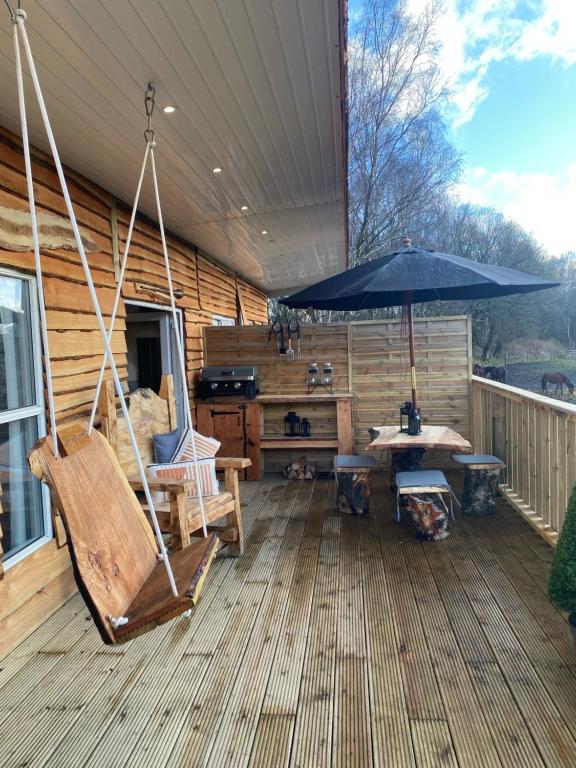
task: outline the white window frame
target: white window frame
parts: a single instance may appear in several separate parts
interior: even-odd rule
[[[0,413],[0,424],[36,417],[37,421],[38,436],[43,438],[46,434],[46,419],[44,395],[44,387],[42,363],[42,351],[36,281],[35,277],[4,267],[0,267],[0,276],[5,276],[28,282],[29,286],[30,320],[32,343],[32,356],[34,367],[35,395],[36,404]],[[52,540],[53,536],[49,487],[42,483],[42,504],[44,535],[13,555],[3,560],[3,566],[6,571]]]
[[[220,327],[223,326],[235,326],[236,322],[235,318],[230,317],[219,314],[212,314],[212,325]]]

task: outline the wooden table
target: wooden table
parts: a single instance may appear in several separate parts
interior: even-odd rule
[[[413,436],[401,431],[398,426],[385,426],[375,427],[370,430],[372,441],[367,447],[366,451],[391,451],[391,489],[396,490],[395,476],[397,472],[404,472],[422,469],[422,458],[428,449],[445,450],[458,453],[472,453],[471,443],[449,427],[424,425],[419,436]],[[426,538],[442,538],[446,536],[447,515],[444,503],[436,500],[437,490],[423,489],[409,497],[401,496],[400,504],[409,508],[418,536]],[[438,527],[441,523],[441,534],[438,533]],[[435,514],[429,513],[432,508]]]
[[[471,453],[472,449],[471,443],[454,430],[447,427],[426,425],[421,428],[421,434],[415,437],[400,431],[399,426],[378,426],[371,429],[372,442],[366,447],[366,451],[399,451],[417,449],[431,449],[448,450],[456,452]]]
[[[399,471],[410,471],[422,468],[422,462],[425,452],[430,449],[445,450],[457,453],[472,453],[472,447],[469,441],[451,428],[441,426],[423,425],[419,436],[413,436],[401,431],[398,426],[385,426],[373,427],[370,431],[372,442],[366,447],[365,451],[391,451],[391,469],[393,474]]]

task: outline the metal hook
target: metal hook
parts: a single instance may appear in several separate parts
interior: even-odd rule
[[[13,8],[10,4],[8,0],[4,0],[4,2],[10,14],[11,19],[13,23],[16,23],[16,16],[15,12]],[[20,9],[20,2],[18,2],[18,9]]]
[[[155,134],[152,128],[152,118],[155,106],[155,95],[156,91],[151,82],[149,82],[145,92],[144,100],[146,117],[147,117],[147,128],[144,132],[144,138],[147,143],[153,143]]]

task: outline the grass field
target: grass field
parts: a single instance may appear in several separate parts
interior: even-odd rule
[[[559,359],[547,361],[512,363],[506,365],[507,373],[507,384],[535,392],[541,393],[541,383],[542,375],[546,372],[563,372],[576,384],[576,359]],[[576,396],[571,396],[564,388],[564,395],[554,395],[554,385],[548,385],[548,396],[568,402],[576,403]]]

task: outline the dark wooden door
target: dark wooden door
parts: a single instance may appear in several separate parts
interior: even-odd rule
[[[246,457],[251,459],[253,465],[246,472],[246,480],[257,480],[261,477],[259,427],[260,423],[260,408],[258,403],[228,403],[224,401],[216,403],[199,403],[197,409],[197,427],[199,432],[205,435],[214,437],[222,443],[221,447],[217,455],[225,457]]]
[[[213,434],[221,443],[220,455],[231,457],[244,457],[246,448],[245,443],[245,410],[239,405],[214,404],[211,414],[213,427]]]

